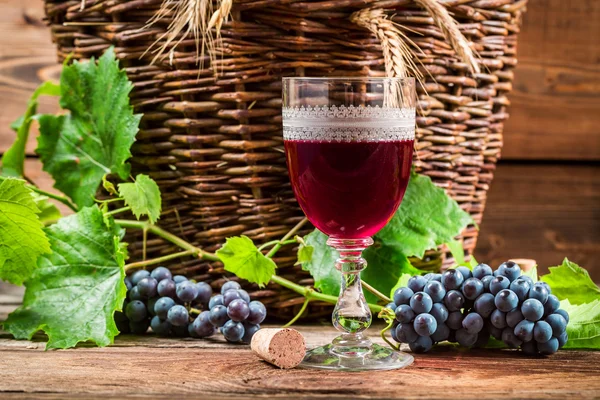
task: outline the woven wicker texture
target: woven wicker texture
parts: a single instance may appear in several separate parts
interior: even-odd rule
[[[418,66],[425,77],[424,86],[419,89],[419,110],[415,165],[421,173],[431,177],[480,223],[488,189],[502,145],[502,131],[509,104],[506,94],[511,90],[516,57],[516,39],[526,0],[440,0],[459,23],[460,30],[472,43],[480,58],[481,73],[471,76],[465,63],[460,62],[429,14],[411,0],[346,0],[309,2],[289,0],[234,0],[230,22],[223,25],[215,63],[206,56],[199,60],[193,38],[185,38],[169,57],[152,64],[153,53],[143,53],[164,33],[171,20],[167,17],[147,29],[141,29],[160,7],[161,0],[85,0],[83,11],[81,0],[46,0],[46,11],[61,61],[71,54],[80,59],[99,55],[112,44],[135,87],[131,97],[137,111],[144,114],[131,162],[135,173],[145,172],[158,182],[163,192],[164,212],[158,224],[208,250],[215,250],[229,236],[245,234],[258,243],[280,238],[303,217],[289,185],[282,143],[281,110],[281,76],[385,76],[384,54],[376,36],[349,20],[352,13],[363,8],[382,8],[421,49]],[[266,302],[270,314],[288,318],[303,303],[303,297],[271,284],[265,290],[250,289],[252,296]],[[224,281],[223,267],[188,258],[174,265],[191,277],[212,281],[215,288]],[[302,284],[312,284],[311,277],[295,264],[293,248],[277,253],[278,274]],[[165,255],[175,249],[152,236],[148,241],[147,256]],[[445,257],[442,249],[429,252],[422,266],[439,268]],[[478,232],[472,226],[463,232],[465,250],[472,252]],[[131,256],[141,258],[141,236],[129,237]],[[326,315],[330,310],[315,303],[310,315]]]

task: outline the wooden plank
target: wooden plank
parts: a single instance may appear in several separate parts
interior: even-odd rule
[[[500,164],[488,195],[487,204],[476,250],[477,261],[489,263],[493,268],[510,258],[531,258],[538,261],[540,273],[547,273],[547,267],[560,264],[565,257],[587,268],[595,282],[600,282],[600,166],[596,165],[507,165]]]
[[[117,339],[117,346],[102,348],[79,348],[70,350],[45,352],[38,343],[0,340],[0,395],[11,394],[14,398],[98,397],[141,396],[154,397],[191,395],[206,398],[276,398],[295,399],[318,398],[359,398],[380,399],[387,398],[425,399],[446,397],[470,399],[511,398],[593,398],[600,395],[600,382],[597,378],[600,353],[573,351],[562,351],[548,358],[528,358],[516,351],[500,350],[468,350],[445,346],[423,355],[415,355],[415,363],[408,369],[384,372],[344,373],[296,369],[279,370],[260,360],[245,346],[222,343],[216,346],[213,340],[150,339],[141,343],[132,337]],[[306,335],[309,347],[327,342],[336,332],[330,327],[298,326],[299,330]]]
[[[514,91],[509,95],[512,105],[509,111],[511,116],[505,127],[505,145],[502,156],[506,159],[575,159],[596,160],[600,159],[600,66],[600,3],[596,0],[530,0],[519,39],[518,56],[519,64],[515,72]]]

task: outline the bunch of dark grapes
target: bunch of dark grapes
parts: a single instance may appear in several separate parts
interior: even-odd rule
[[[249,343],[254,333],[260,328],[259,324],[266,316],[266,308],[261,302],[251,300],[248,294],[237,282],[229,281],[223,285],[223,294],[230,289],[236,289],[227,295],[228,302],[223,301],[225,296],[221,294],[211,297],[213,293],[211,286],[204,282],[194,282],[181,275],[172,275],[169,269],[160,266],[151,272],[141,270],[126,278],[127,296],[122,312],[115,313],[115,321],[120,332],[125,333],[144,334],[150,327],[157,335],[202,338],[212,336],[219,327],[228,341]],[[204,310],[194,317],[192,310]],[[220,314],[221,308],[216,308],[219,304],[224,310],[224,317]],[[215,309],[214,316],[208,309]]]
[[[510,348],[521,348],[524,353],[548,355],[553,354],[567,342],[566,326],[569,320],[569,314],[560,308],[559,298],[551,294],[550,287],[544,282],[533,282],[530,277],[521,274],[519,264],[509,261],[501,264],[495,272],[487,264],[480,264],[472,271],[465,267],[448,270],[442,274],[431,274],[411,277],[406,286],[395,291],[393,301],[387,307],[393,309],[396,318],[391,336],[398,342],[407,343],[413,352],[428,352],[435,343],[446,341],[455,342],[465,347],[485,347],[491,336],[502,341]]]

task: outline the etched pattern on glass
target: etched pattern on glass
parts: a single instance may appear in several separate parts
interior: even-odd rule
[[[334,141],[339,142],[362,141],[391,141],[414,140],[415,130],[415,108],[391,108],[375,106],[357,106],[341,106],[318,106],[284,107],[282,112],[283,120],[283,135],[285,140],[306,141]]]

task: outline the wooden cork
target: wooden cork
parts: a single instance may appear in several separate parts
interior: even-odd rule
[[[265,328],[257,331],[254,335],[251,342],[251,349],[262,359],[280,368],[286,369],[296,367],[303,359],[305,355],[305,340],[301,333],[291,328]]]

